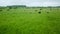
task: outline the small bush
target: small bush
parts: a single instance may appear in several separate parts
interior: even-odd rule
[[[0,11],[2,11],[1,9]]]
[[[42,10],[41,8],[40,10]]]
[[[37,12],[40,14],[42,12]]]
[[[39,10],[34,10],[37,11]]]
[[[49,13],[48,11],[47,13]]]
[[[12,9],[12,7],[9,7],[9,9]]]

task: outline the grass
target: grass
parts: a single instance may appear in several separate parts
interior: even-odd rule
[[[6,9],[2,9],[4,10],[0,12],[0,34],[60,34],[60,8],[50,8],[52,9],[48,8],[42,8],[40,11],[40,8],[21,8],[13,9],[9,9],[9,11],[6,7]],[[40,14],[37,12],[42,12]],[[7,10],[8,10],[8,11],[7,12]],[[50,13],[47,13],[48,12]]]

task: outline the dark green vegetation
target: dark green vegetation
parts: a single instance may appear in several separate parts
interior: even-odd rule
[[[22,8],[18,8],[14,9],[10,7],[11,8],[8,8],[0,9],[0,34],[60,34],[60,8],[29,8],[31,7],[27,8],[28,7]],[[2,10],[2,11],[1,12],[1,10]]]

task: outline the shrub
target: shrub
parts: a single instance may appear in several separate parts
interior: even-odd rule
[[[42,10],[41,8],[40,10]]]
[[[49,13],[48,11],[47,13]]]
[[[1,9],[0,11],[2,11]]]
[[[35,11],[37,11],[36,9]]]
[[[40,14],[42,12],[37,12]]]

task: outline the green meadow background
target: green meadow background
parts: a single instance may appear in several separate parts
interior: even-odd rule
[[[27,8],[14,8],[10,9],[8,8],[0,9],[0,34],[60,34],[60,8],[33,8],[29,7]]]

